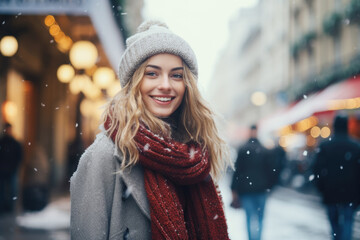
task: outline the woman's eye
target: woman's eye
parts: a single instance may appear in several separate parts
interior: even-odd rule
[[[173,74],[173,77],[178,79],[182,79],[183,77],[183,75],[181,74],[175,73],[177,74]]]
[[[157,75],[156,74],[155,72],[146,72],[145,75],[153,77]]]

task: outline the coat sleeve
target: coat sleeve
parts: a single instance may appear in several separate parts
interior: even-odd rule
[[[238,191],[239,186],[240,176],[242,168],[242,150],[241,147],[238,151],[237,156],[235,163],[235,170],[233,174],[230,188],[234,191]]]
[[[323,179],[322,172],[324,168],[324,163],[326,160],[325,156],[325,152],[324,148],[320,145],[318,153],[315,156],[315,161],[313,167],[314,179],[314,183],[318,190],[321,192],[323,191]]]
[[[104,240],[109,238],[109,228],[114,190],[115,182],[115,174],[114,146],[105,135],[97,137],[94,143],[85,151],[80,160],[77,170],[72,177],[70,186],[71,200],[71,239],[74,240]]]

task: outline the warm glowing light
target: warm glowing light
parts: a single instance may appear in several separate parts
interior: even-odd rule
[[[311,128],[310,133],[313,138],[316,138],[320,136],[321,131],[319,127],[317,126],[313,126],[315,127]]]
[[[309,129],[314,126],[318,123],[318,119],[314,116],[311,116],[311,117],[304,119],[298,122],[295,127],[297,131],[302,132],[303,132]]]
[[[251,96],[251,101],[254,105],[259,106],[261,106],[265,104],[267,100],[266,94],[262,92],[258,91],[256,92],[254,92]]]
[[[328,110],[333,110],[350,109],[355,109],[360,108],[360,98],[358,97],[359,98],[343,99],[332,100],[328,102]]]
[[[102,96],[102,93],[100,89],[91,81],[86,81],[86,85],[83,87],[82,91],[87,98],[94,100]]]
[[[80,107],[80,111],[83,116],[87,117],[91,117],[96,119],[97,120],[96,123],[99,120],[104,110],[104,106],[106,103],[106,101],[102,100],[98,100],[94,101],[87,99],[85,99],[81,102]]]
[[[111,83],[115,80],[115,74],[113,70],[107,67],[99,67],[94,73],[93,78],[95,85],[99,87],[104,89],[109,87]]]
[[[70,92],[75,95],[80,93],[80,91],[81,91],[89,85],[89,81],[91,84],[91,80],[87,75],[81,74],[83,75],[76,75],[70,83],[69,86]]]
[[[73,42],[71,38],[67,36],[65,36],[59,40],[58,43],[58,47],[64,52],[65,52],[69,51],[73,44]]]
[[[320,134],[322,138],[326,138],[330,136],[331,132],[330,128],[328,127],[323,127],[321,130],[321,134]]]
[[[73,67],[71,65],[67,64],[64,64],[60,66],[57,71],[57,76],[60,82],[67,83],[71,81],[74,77],[75,75],[75,71]]]
[[[284,127],[280,130],[280,135],[285,135],[289,134],[293,132],[292,127],[291,125],[288,125]]]
[[[63,31],[62,33],[61,29],[58,34],[54,36],[54,38],[57,43],[61,41],[62,39],[63,37],[64,39],[65,35]]]
[[[91,67],[95,64],[98,57],[98,52],[94,44],[88,41],[79,41],[73,44],[69,54],[70,60],[73,66],[78,69],[86,69]]]
[[[11,123],[13,123],[16,118],[18,113],[18,109],[17,105],[13,102],[9,101],[5,101],[2,106],[2,110],[4,115],[5,120]]]
[[[50,35],[55,36],[61,31],[60,27],[56,24],[53,24],[49,29],[49,31]]]
[[[110,86],[106,89],[107,94],[111,97],[113,97],[121,90],[121,86],[119,81],[117,80],[115,81],[113,81]]]
[[[51,15],[47,15],[49,16],[46,16],[44,21],[45,25],[49,27],[55,23],[55,18]]]
[[[5,36],[1,39],[0,46],[0,50],[3,55],[9,57],[13,56],[17,51],[18,49],[18,43],[15,37],[11,36]]]
[[[88,99],[84,99],[80,104],[80,111],[82,115],[86,117],[90,117],[92,113],[94,104],[91,100]]]

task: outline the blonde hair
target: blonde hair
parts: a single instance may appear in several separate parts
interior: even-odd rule
[[[151,112],[147,110],[143,102],[140,90],[141,81],[144,75],[148,60],[146,60],[134,73],[131,80],[107,105],[102,117],[103,123],[107,122],[109,123],[107,131],[109,135],[116,133],[115,138],[115,142],[124,157],[120,168],[124,169],[137,163],[139,157],[139,153],[134,138],[142,121],[145,124],[156,134],[164,136],[171,136],[171,129],[169,125],[160,119],[154,116]],[[183,63],[184,71],[184,81],[186,89],[181,107],[180,105],[181,110],[179,124],[186,134],[185,139],[193,140],[203,145],[203,147],[208,149],[211,168],[211,174],[216,180],[226,170],[227,166],[231,164],[228,155],[228,149],[225,143],[219,136],[215,123],[213,113],[206,105],[205,101],[201,96],[196,84],[197,80],[195,75],[191,72],[187,65]]]

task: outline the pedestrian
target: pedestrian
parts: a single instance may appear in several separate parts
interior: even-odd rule
[[[337,116],[334,120],[333,127],[334,133],[330,140],[321,143],[319,147],[319,151],[316,156],[314,166],[315,182],[316,186],[320,193],[327,211],[328,218],[332,229],[332,235],[334,240],[347,240],[352,239],[352,231],[354,212],[359,204],[360,192],[360,145],[348,136],[348,118],[345,116]]]
[[[227,163],[225,144],[218,134],[212,113],[206,105],[197,88],[198,67],[195,55],[188,43],[170,31],[164,23],[157,21],[148,21],[141,24],[136,34],[126,40],[127,47],[121,58],[119,68],[119,77],[122,89],[109,103],[104,112],[102,130],[94,142],[85,152],[81,158],[77,170],[71,179],[71,235],[73,240],[80,239],[196,239],[228,239],[227,227],[221,200],[214,181],[225,170]]]
[[[12,129],[12,125],[9,123],[4,123],[4,131],[2,136],[0,139],[0,213],[6,213],[14,211],[15,205],[14,199],[17,199],[18,185],[17,187],[18,180],[17,175],[20,164],[22,160],[22,147],[20,143],[13,137]]]
[[[273,186],[280,184],[282,184],[282,172],[286,164],[287,160],[287,158],[285,150],[280,145],[276,145],[275,147],[270,150],[271,159],[270,164],[272,167],[270,173],[271,178],[270,179],[270,185]]]
[[[250,137],[247,142],[239,148],[235,166],[235,170],[231,184],[232,196],[232,205],[236,206],[235,202],[240,202],[241,207],[245,210],[248,236],[249,240],[259,240],[261,237],[263,226],[263,222],[267,193],[271,186],[272,175],[270,175],[272,167],[270,163],[272,159],[268,151],[259,141],[257,137],[257,125],[252,125],[250,129]]]

